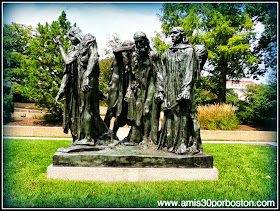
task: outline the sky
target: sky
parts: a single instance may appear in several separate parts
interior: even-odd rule
[[[162,3],[134,2],[127,3],[127,2],[110,3],[100,2],[58,2],[27,2],[23,3],[6,1],[8,2],[3,4],[3,24],[10,24],[14,22],[19,24],[30,25],[35,29],[38,23],[44,25],[47,21],[50,25],[54,20],[55,22],[64,10],[67,18],[73,26],[75,22],[84,34],[89,33],[95,36],[97,41],[99,54],[102,56],[104,47],[105,48],[108,41],[108,36],[114,35],[115,33],[119,35],[122,41],[129,40],[133,40],[133,34],[137,31],[141,31],[145,32],[148,38],[154,37],[156,33],[154,32],[161,32],[161,24],[157,15],[161,13]],[[259,81],[253,80],[257,83],[266,83],[266,77],[261,77]],[[261,32],[263,28],[260,24],[255,28]]]
[[[4,3],[3,10],[3,24],[10,24],[14,22],[19,24],[32,25],[34,29],[36,28],[38,23],[45,25],[47,21],[50,25],[54,20],[55,22],[64,10],[67,18],[73,26],[75,22],[84,34],[89,33],[95,36],[97,41],[99,52],[99,54],[104,47],[105,49],[109,34],[111,36],[116,33],[120,36],[121,41],[129,40],[133,40],[133,34],[137,31],[141,31],[145,32],[148,38],[155,36],[155,31],[161,31],[161,24],[157,17],[156,13],[160,13],[160,8],[162,7],[162,3],[104,3],[106,2],[98,3],[81,2],[73,3],[74,2],[66,3],[33,3]]]

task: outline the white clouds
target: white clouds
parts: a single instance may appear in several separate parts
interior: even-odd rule
[[[72,23],[76,22],[78,27],[85,33],[90,33],[94,35],[97,39],[99,51],[101,54],[101,50],[106,46],[107,41],[107,35],[111,35],[116,33],[120,36],[122,41],[129,40],[133,40],[133,34],[137,31],[141,30],[145,32],[148,38],[154,36],[154,31],[160,31],[161,25],[157,18],[156,14],[146,15],[130,11],[127,11],[118,7],[102,5],[98,6],[85,8],[83,11],[81,8],[72,8],[66,11],[65,11],[70,22]]]
[[[57,19],[61,14],[62,10],[54,4],[45,6],[43,10],[39,9],[37,5],[31,4],[26,4],[28,3],[24,4],[10,4],[6,6],[4,6],[4,17],[3,15],[4,20],[4,24],[8,24],[12,22],[33,26],[33,28],[36,28],[38,23],[44,24],[47,22],[51,24],[52,22],[53,21]]]
[[[4,7],[4,23],[10,24],[9,23],[14,22],[27,25],[31,25],[35,28],[39,22],[44,25],[47,21],[50,24],[60,16],[63,10],[66,12],[67,18],[72,24],[76,23],[79,28],[85,33],[90,33],[97,38],[99,53],[101,53],[101,49],[105,48],[107,41],[107,35],[116,33],[120,36],[122,41],[127,40],[133,40],[133,35],[135,32],[140,30],[145,32],[149,38],[155,35],[154,31],[161,31],[161,25],[156,15],[159,11],[160,5],[158,5],[158,10],[152,10],[149,4],[139,6],[139,4],[132,5],[128,8],[126,4],[84,3],[61,3],[57,4],[53,3],[31,4],[25,3],[23,4],[10,4]],[[152,8],[156,8],[154,4]],[[150,13],[150,15],[148,11],[154,11]]]

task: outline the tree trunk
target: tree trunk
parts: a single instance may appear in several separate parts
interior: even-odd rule
[[[222,71],[221,72],[220,85],[220,89],[218,95],[218,103],[220,103],[221,104],[226,102],[226,65],[223,65]]]

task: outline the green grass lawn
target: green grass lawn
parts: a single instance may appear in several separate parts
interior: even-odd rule
[[[204,144],[204,152],[214,155],[214,166],[219,169],[219,181],[179,181],[157,182],[120,182],[112,183],[85,181],[68,181],[48,179],[46,174],[47,168],[52,162],[52,156],[59,147],[67,147],[72,141],[32,140],[25,140],[3,139],[3,163],[4,161],[3,170],[3,207],[33,207],[60,208],[64,207],[73,208],[116,208],[120,207],[124,208],[158,208],[157,201],[162,200],[200,200],[204,199],[219,200],[243,200],[253,201],[274,200],[276,204],[277,192],[277,149],[265,146],[226,144]]]

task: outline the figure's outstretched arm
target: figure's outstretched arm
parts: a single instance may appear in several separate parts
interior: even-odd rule
[[[67,55],[63,47],[63,45],[59,39],[61,37],[59,36],[55,39],[54,40],[54,41],[57,45],[58,43],[59,48],[61,52],[62,57],[66,65],[70,64],[71,63],[76,60],[76,59],[78,55],[78,51],[74,51],[70,53]]]

